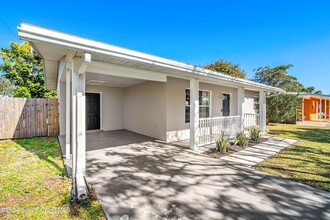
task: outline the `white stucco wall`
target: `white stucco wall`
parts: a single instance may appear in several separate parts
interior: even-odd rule
[[[147,82],[125,88],[124,103],[124,128],[131,131],[142,134],[159,139],[166,140],[166,91],[165,93],[166,84],[159,82]]]
[[[86,85],[86,93],[90,92],[94,92],[101,93],[101,130],[107,131],[111,130],[115,130],[124,129],[124,90],[123,88],[103,86],[98,86]]]
[[[185,89],[189,87],[189,80],[180,79],[169,76],[166,83],[156,82],[147,82],[124,88],[86,85],[86,92],[101,92],[101,106],[102,110],[101,115],[102,116],[101,129],[106,131],[111,130],[125,129],[163,140],[172,141],[189,139],[189,123],[185,123]],[[212,84],[200,83],[200,90],[211,90],[211,117],[217,117],[222,116],[222,97],[223,93],[227,93],[231,95],[230,110],[230,115],[237,115],[238,110],[237,101],[237,89]],[[59,108],[60,132],[61,136],[65,134],[65,83],[61,83],[60,87],[61,91],[59,96],[60,104]],[[253,98],[258,96],[258,92],[245,90],[245,113],[255,113],[253,106]]]
[[[251,113],[255,114],[257,112],[254,109],[254,99],[255,97],[259,97],[259,93],[254,91],[246,90],[245,91],[244,108],[244,112],[247,113]]]
[[[189,80],[187,80],[176,78],[168,77],[166,85],[166,101],[167,117],[166,140],[169,142],[173,141],[189,139],[190,132],[189,129],[189,123],[185,123],[185,89],[189,87]],[[211,113],[210,117],[217,117],[222,116],[222,101],[223,93],[227,93],[230,94],[230,115],[237,115],[238,110],[237,101],[237,89],[235,88],[226,87],[217,85],[204,83],[200,83],[200,90],[207,90],[211,91]]]

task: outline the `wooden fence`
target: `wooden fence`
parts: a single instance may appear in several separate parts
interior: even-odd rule
[[[20,98],[4,97],[0,97],[0,139],[24,138],[40,136],[56,136],[59,134],[58,109],[58,99],[34,98]]]

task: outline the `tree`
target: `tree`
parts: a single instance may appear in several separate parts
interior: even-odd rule
[[[13,94],[13,90],[14,92],[15,87],[10,81],[3,76],[0,76],[0,96],[12,96]]]
[[[308,86],[310,87],[306,87],[302,89],[302,93],[303,92],[311,94],[322,94],[322,91],[320,90],[316,90],[314,86]]]
[[[241,69],[239,64],[232,64],[231,62],[223,60],[219,60],[221,61],[215,61],[214,63],[204,66],[204,68],[214,71],[230,75],[231,76],[237,77],[240,78],[246,78],[246,74],[244,70]]]
[[[14,93],[14,97],[29,98],[31,98],[31,95],[29,91],[26,87],[18,87],[18,88],[14,90],[13,95]]]
[[[254,70],[255,74],[253,80],[257,82],[272,86],[281,88],[289,92],[301,92],[304,88],[303,84],[300,83],[297,78],[288,74],[287,70],[293,66],[290,64],[288,65],[282,65],[274,67],[267,66],[258,68]],[[267,97],[266,104],[267,102],[267,122],[276,122],[280,123],[287,122],[294,123],[296,116],[296,110],[299,106],[299,98],[295,95],[283,94],[277,95],[272,93],[271,96]]]
[[[296,111],[300,104],[300,102],[296,95],[288,94],[281,94],[279,95],[271,96],[266,99],[267,117],[267,122],[284,123],[295,123],[296,115]]]
[[[56,97],[56,91],[46,91],[45,83],[42,58],[33,50],[29,43],[26,42],[21,44],[15,43],[11,43],[9,48],[2,48],[0,55],[3,61],[3,64],[0,64],[0,71],[4,73],[4,77],[8,79],[10,82],[16,86],[16,91],[15,89],[14,95],[20,97],[29,97],[35,98],[52,97]]]
[[[304,88],[303,84],[300,83],[296,77],[292,76],[287,73],[288,69],[292,67],[294,65],[289,64],[287,65],[282,65],[274,67],[267,66],[265,67],[260,67],[254,70],[255,74],[253,81],[254,81],[268,85],[281,88],[289,92],[300,92]]]

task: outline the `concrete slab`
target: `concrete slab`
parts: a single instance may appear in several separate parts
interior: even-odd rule
[[[302,184],[266,174],[252,169],[246,165],[230,161],[209,158],[194,153],[178,145],[159,142],[154,140],[111,147],[87,152],[87,180],[93,184],[107,216],[110,219],[146,219],[330,219],[330,192],[319,190]],[[271,146],[278,141],[272,138],[268,144],[260,145],[252,149],[248,158],[253,163],[257,162],[252,155],[262,160],[264,153],[263,149],[267,149],[272,152],[276,152],[282,148],[285,143],[292,143],[286,139],[278,146]],[[241,154],[242,160],[247,160],[245,156]]]
[[[286,139],[275,137],[270,137],[269,139],[252,147],[249,147],[243,150],[230,155],[225,157],[222,157],[221,160],[223,160],[236,164],[248,166],[253,166],[261,162],[271,156],[274,155],[287,147],[288,147],[297,142],[296,140],[290,139]]]
[[[99,130],[87,131],[86,134],[86,152],[90,151],[119,146],[127,145],[132,144],[136,144],[147,141],[154,141],[155,139],[147,136],[126,130],[122,129],[123,130],[103,131]],[[72,159],[67,159],[65,159],[65,135],[59,135],[58,138],[64,159],[64,163],[66,170],[67,176],[72,176]],[[71,154],[70,158],[72,158],[72,154]],[[72,148],[71,151],[72,152]]]

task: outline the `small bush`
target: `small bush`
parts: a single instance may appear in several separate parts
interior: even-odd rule
[[[257,127],[253,127],[249,129],[249,132],[250,140],[255,142],[259,142],[260,140],[260,131],[261,133],[260,129],[257,128]]]
[[[229,142],[228,141],[229,139],[225,137],[224,130],[223,132],[222,130],[220,139],[216,141],[216,150],[222,153],[226,153],[228,150],[228,146]]]
[[[239,145],[240,147],[244,147],[248,145],[248,140],[245,134],[243,133],[245,132],[240,132],[236,134],[236,140],[235,145]]]

